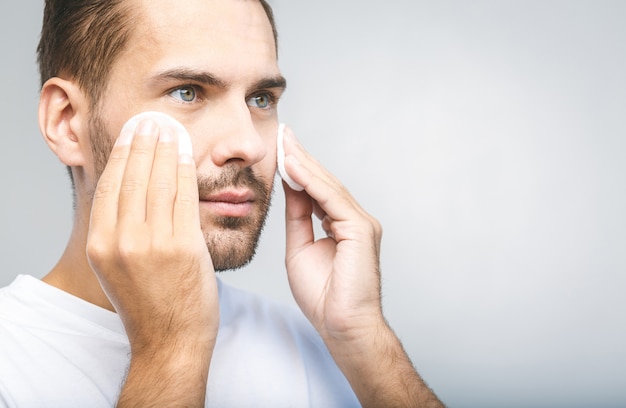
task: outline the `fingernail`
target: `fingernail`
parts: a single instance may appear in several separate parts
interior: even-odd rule
[[[301,166],[301,164],[299,160],[297,159],[295,155],[289,154],[290,155],[286,155],[285,160],[290,162],[296,165],[297,166]]]
[[[288,139],[292,142],[297,143],[297,140],[293,131],[289,127],[285,127],[284,133],[284,137]]]
[[[175,140],[176,136],[173,131],[169,128],[162,128],[159,134],[159,142],[162,143],[173,143]]]
[[[179,154],[179,163],[182,164],[194,164],[194,162],[193,158],[189,154],[183,153],[184,154]]]
[[[295,134],[291,128],[287,127],[286,127],[284,132],[284,136],[288,141],[288,143],[290,143],[294,146],[300,150],[304,150],[303,146],[302,145],[295,135]]]
[[[131,131],[125,130],[120,133],[120,134],[115,144],[115,146],[117,146],[130,145],[133,139],[134,135],[135,134]]]
[[[137,128],[137,133],[145,136],[149,136],[155,133],[157,125],[156,124],[154,120],[150,119],[145,119],[140,122]]]

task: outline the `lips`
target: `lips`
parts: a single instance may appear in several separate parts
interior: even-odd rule
[[[231,189],[212,193],[208,196],[200,197],[200,202],[202,207],[206,207],[212,212],[219,216],[228,217],[244,217],[251,214],[255,198],[254,192],[248,189]]]

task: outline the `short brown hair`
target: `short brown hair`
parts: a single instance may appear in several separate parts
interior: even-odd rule
[[[66,75],[75,80],[90,98],[91,106],[97,105],[109,76],[110,70],[118,55],[124,48],[132,33],[133,11],[126,0],[46,0],[40,41],[37,50],[41,85],[54,76]],[[271,6],[264,0],[258,0],[262,5],[270,22],[276,44],[277,44],[277,32]]]
[[[42,86],[49,79],[56,76],[67,75],[78,82],[79,86],[90,96],[92,105],[97,102],[108,78],[109,71],[115,59],[123,49],[132,31],[130,11],[123,0],[46,0],[40,41],[37,49],[41,83]]]

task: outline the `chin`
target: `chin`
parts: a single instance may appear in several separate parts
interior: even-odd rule
[[[221,227],[214,227],[205,233],[205,238],[210,255],[216,272],[239,269],[251,262],[255,255],[263,225],[253,225],[244,222],[240,219],[230,219],[226,224],[222,223]]]

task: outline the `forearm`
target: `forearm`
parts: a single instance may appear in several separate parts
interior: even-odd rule
[[[383,227],[359,205],[342,184],[304,150],[291,130],[286,128],[284,132],[285,170],[296,183],[305,188],[297,192],[284,183],[286,206],[286,263],[290,286],[298,305],[320,334],[334,359],[348,380],[363,407],[442,407],[441,403],[424,383],[413,367],[399,340],[382,317],[380,289],[380,246]],[[321,226],[328,238],[318,239],[313,228],[313,216],[321,220]]]
[[[413,366],[400,341],[387,324],[381,323],[378,328],[348,342],[332,340],[327,342],[332,355],[340,368],[346,376],[363,407],[440,407],[444,406],[424,382]]]
[[[153,352],[145,351],[132,356],[127,376],[117,404],[118,408],[139,407],[204,407],[209,367],[213,349],[213,345],[202,345],[198,347],[185,346],[172,348],[164,348]]]

